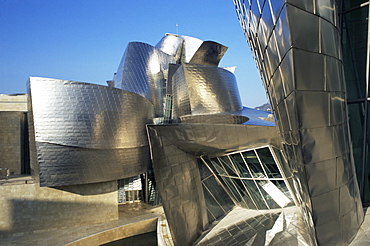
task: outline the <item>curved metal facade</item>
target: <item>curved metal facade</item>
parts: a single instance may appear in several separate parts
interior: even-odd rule
[[[169,63],[175,63],[175,57],[167,54],[156,48],[148,44],[136,42],[130,42],[128,45],[122,59],[115,76],[115,86],[123,90],[129,91],[140,95],[146,98],[153,103],[155,110],[156,117],[161,117],[163,113],[164,94],[163,91],[166,87],[166,82]]]
[[[137,42],[129,44],[114,79],[116,88],[64,80],[31,77],[29,81],[30,111],[30,144],[33,174],[38,177],[41,186],[59,186],[100,182],[125,178],[147,172],[150,168],[150,156],[154,167],[155,180],[164,208],[173,239],[177,245],[205,245],[212,241],[221,244],[229,242],[273,244],[282,241],[286,242],[312,244],[314,238],[311,224],[306,231],[297,229],[307,217],[296,205],[309,200],[306,192],[295,197],[291,187],[305,187],[285,159],[274,123],[269,121],[271,113],[250,109],[242,106],[234,74],[228,69],[216,67],[227,48],[220,44],[210,41],[204,42],[196,38],[168,34],[155,47]],[[210,223],[227,223],[227,229],[215,237],[207,229]],[[231,216],[240,208],[244,217],[238,219],[238,226],[230,222],[219,222],[223,216]],[[271,226],[288,225],[276,234]],[[256,231],[252,226],[257,220],[260,225]],[[298,175],[304,171],[299,170]]]
[[[347,109],[345,103],[346,94],[343,79],[342,59],[337,16],[337,7],[334,1],[253,1],[247,2],[234,0],[238,17],[259,69],[275,115],[280,137],[286,154],[296,175],[296,179],[300,184],[295,190],[301,196],[300,201],[306,212],[307,225],[310,225],[311,217],[314,223],[317,241],[320,245],[345,245],[353,239],[363,220],[363,213],[352,156],[348,128]]]
[[[191,114],[192,115],[210,114],[241,110],[242,106],[236,81],[234,74],[227,70],[222,68],[197,64],[188,64],[184,63],[178,68],[173,77],[172,87],[174,110],[174,117],[178,117]]]
[[[148,169],[150,161],[148,153],[148,144],[145,129],[145,124],[150,123],[153,116],[153,106],[148,100],[136,94],[110,87],[70,81],[32,77],[29,80],[29,91],[32,116],[32,135],[36,143],[37,159],[32,161],[32,169],[38,172],[41,186],[54,186],[100,182],[134,176],[144,172]]]

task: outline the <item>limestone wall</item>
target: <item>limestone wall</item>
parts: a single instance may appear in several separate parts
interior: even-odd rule
[[[89,224],[105,222],[118,219],[118,213],[116,180],[102,183],[67,186],[57,188],[41,187],[37,184],[5,185],[0,186],[0,238],[13,233],[25,233],[34,231],[39,232],[58,228],[75,227]]]
[[[27,95],[25,94],[11,94],[13,95],[0,94],[0,111],[21,111],[26,112],[27,110]]]
[[[0,164],[0,168],[9,168],[10,172],[16,174],[21,174],[21,163],[24,159],[22,147],[22,134],[22,130],[24,114],[23,112],[0,112]]]

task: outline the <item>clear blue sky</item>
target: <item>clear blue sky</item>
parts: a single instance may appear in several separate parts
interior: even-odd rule
[[[178,24],[178,34],[191,36],[206,40],[211,40],[230,47],[221,62],[220,66],[237,66],[235,73],[244,105],[252,107],[259,106],[267,101],[262,85],[249,48],[239,25],[232,0],[194,0],[172,1],[158,0],[154,1],[142,0],[0,0],[0,94],[26,93],[26,82],[29,76],[36,76],[63,79],[102,84],[111,79],[117,68],[128,42],[139,41],[154,45],[167,33],[176,33],[176,24]]]

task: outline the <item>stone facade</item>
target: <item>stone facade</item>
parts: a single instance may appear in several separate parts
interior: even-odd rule
[[[26,112],[27,110],[27,95],[25,94],[13,94],[9,95],[5,94],[0,94],[0,111],[19,111]]]
[[[11,174],[22,174],[21,165],[25,160],[25,156],[24,145],[23,141],[25,140],[23,135],[25,114],[22,112],[4,112],[0,111],[0,147],[1,145],[0,154],[0,168],[8,168]],[[0,175],[4,174],[2,172]]]
[[[97,223],[101,223],[118,219],[117,196],[116,181],[108,181],[110,182],[59,187],[50,188],[46,187],[41,187],[37,184],[5,185],[0,186],[0,238],[12,234],[16,235],[33,232],[40,232],[64,228],[73,227]]]

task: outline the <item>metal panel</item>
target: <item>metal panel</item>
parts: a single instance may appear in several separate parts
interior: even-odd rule
[[[315,15],[289,5],[285,8],[287,8],[289,25],[291,37],[291,46],[313,52],[319,52],[320,41],[319,28],[319,17]],[[307,1],[302,2],[308,2]]]
[[[181,35],[177,36],[181,38],[185,41],[184,42],[182,53],[182,57],[181,58],[182,62],[189,63],[192,58],[199,48],[202,45],[203,41],[197,38],[188,36]]]
[[[139,174],[149,168],[148,143],[146,138],[145,125],[151,122],[153,115],[153,106],[148,100],[136,94],[115,88],[71,81],[31,77],[29,83],[30,104],[32,108],[32,115],[30,125],[30,142],[35,141],[38,159],[33,158],[32,167],[40,177],[40,186],[53,186],[74,184],[91,183],[125,178]]]
[[[211,41],[206,41],[202,43],[202,44],[193,56],[189,62],[189,63],[202,64],[207,65],[218,66],[219,63],[226,51],[229,48],[218,43]]]
[[[197,115],[241,110],[242,106],[234,74],[222,68],[195,64],[182,64],[182,67],[178,69],[174,76],[173,83],[174,108],[179,110],[176,116],[182,116],[188,114]]]
[[[175,57],[167,54],[160,50],[148,44],[136,42],[130,42],[127,47],[117,71],[115,78],[115,84],[118,88],[138,94],[150,100],[154,105],[156,117],[160,117],[163,116],[163,107],[165,95],[163,93],[166,83],[169,63],[175,63]]]
[[[176,245],[191,245],[201,234],[208,224],[207,215],[200,177],[199,171],[195,157],[174,146],[168,138],[161,136],[163,130],[168,130],[159,126],[149,126],[148,131],[150,137],[152,157],[157,186],[160,194],[172,236]]]
[[[176,62],[179,62],[181,58],[182,44],[183,46],[184,39],[179,37],[177,36],[179,35],[169,34],[167,33],[156,45],[155,47],[163,52],[175,57]]]
[[[347,127],[347,117],[345,103],[345,89],[343,85],[342,64],[340,60],[340,47],[336,16],[337,7],[333,0],[321,0],[317,1],[309,0],[300,1],[294,0],[287,0],[283,7],[281,2],[270,1],[262,6],[259,1],[242,1],[234,0],[235,7],[243,30],[249,44],[253,51],[255,60],[267,89],[276,119],[285,153],[294,173],[294,185],[305,214],[306,226],[310,227],[313,218],[318,243],[324,245],[331,245],[348,244],[358,229],[363,217],[363,212],[357,209],[360,200],[357,183],[352,160]],[[242,19],[241,9],[244,4],[246,9],[251,9],[251,17]],[[271,8],[272,17],[278,16],[274,26],[269,28],[271,19],[266,8]],[[343,195],[352,199],[340,199],[339,189]],[[264,45],[269,38],[268,46],[264,55]],[[352,191],[350,196],[346,193],[347,189]],[[348,214],[352,214],[355,219],[350,219]],[[277,47],[273,42],[275,34]],[[279,69],[273,70],[277,63]],[[314,234],[312,226],[309,233]],[[345,212],[341,212],[340,208],[344,208]],[[272,54],[275,48],[277,53]],[[350,229],[344,233],[346,228]],[[280,60],[276,61],[277,56]]]

